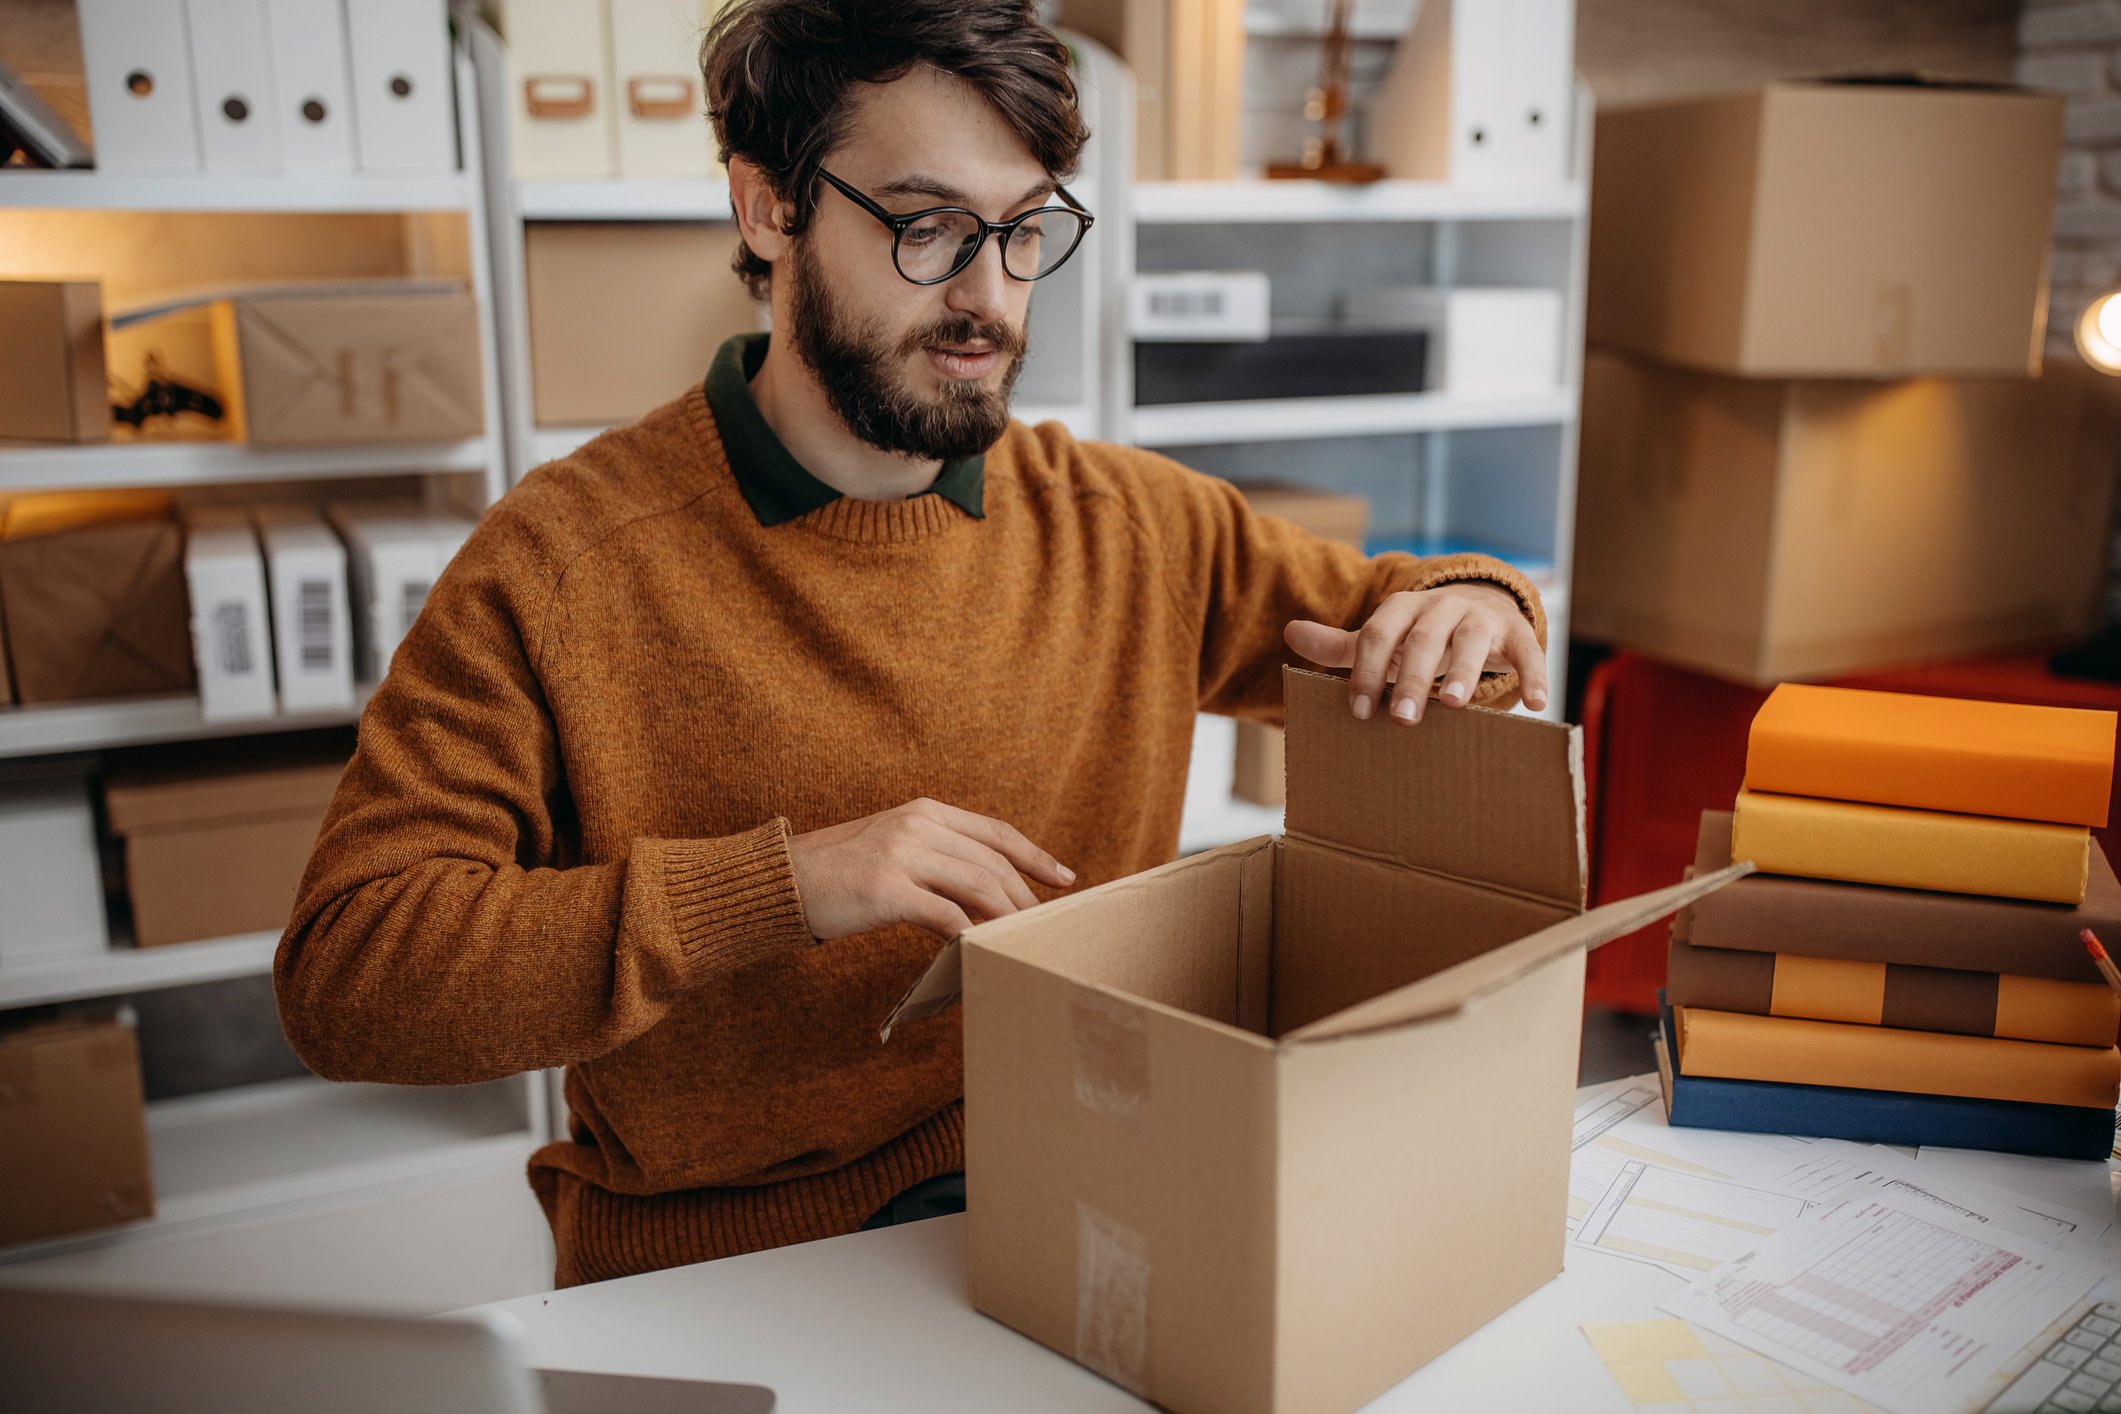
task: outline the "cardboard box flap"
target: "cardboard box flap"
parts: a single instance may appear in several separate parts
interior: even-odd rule
[[[1360,854],[1581,910],[1585,901],[1586,853],[1582,829],[1584,789],[1581,738],[1577,728],[1480,708],[1432,708],[1411,728],[1391,722],[1382,711],[1360,722],[1349,711],[1347,679],[1285,666],[1287,789],[1286,834]]]
[[[1281,1038],[1285,1043],[1298,1044],[1356,1036],[1437,1019],[1457,1012],[1550,959],[1579,948],[1591,948],[1644,927],[1754,871],[1749,860],[1649,893],[1604,905],[1490,951],[1451,968],[1288,1033]]]
[[[959,999],[962,985],[962,952],[960,940],[954,939],[945,945],[937,957],[886,1019],[880,1029],[880,1041],[887,1042],[895,1025],[925,1018],[945,1010]]]

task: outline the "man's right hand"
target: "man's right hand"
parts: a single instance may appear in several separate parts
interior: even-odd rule
[[[896,923],[911,923],[952,938],[978,921],[1004,916],[1038,903],[1022,876],[1062,889],[1074,883],[1075,874],[1007,823],[924,798],[866,817],[789,838],[788,845],[796,882],[812,933],[821,940],[837,938]]]

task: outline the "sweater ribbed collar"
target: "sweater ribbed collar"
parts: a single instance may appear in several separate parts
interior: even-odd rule
[[[848,498],[804,468],[767,423],[748,387],[768,352],[770,334],[760,332],[735,336],[721,344],[705,381],[704,394],[736,484],[762,527],[773,527],[833,507],[829,523],[850,538],[907,538],[945,527],[953,517],[927,514],[938,507],[914,510],[923,500],[938,496],[975,518],[984,517],[984,453],[945,463],[931,486],[900,502],[865,502]],[[864,506],[884,508],[881,513],[860,510]]]

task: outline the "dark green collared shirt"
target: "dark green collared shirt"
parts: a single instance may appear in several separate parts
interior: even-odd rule
[[[705,382],[705,394],[739,489],[762,526],[774,526],[814,511],[840,498],[841,493],[806,470],[786,448],[760,412],[748,386],[766,356],[770,334],[762,332],[733,336],[719,348]],[[976,518],[983,518],[984,453],[944,463],[934,483],[918,495],[939,494]]]

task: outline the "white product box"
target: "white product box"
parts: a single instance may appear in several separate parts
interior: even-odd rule
[[[469,520],[433,512],[404,501],[337,502],[329,508],[329,517],[346,544],[351,592],[356,668],[363,682],[381,681],[400,642],[415,622],[435,581],[471,532]]]
[[[1569,174],[1573,120],[1574,0],[1423,0],[1411,31],[1401,40],[1372,115],[1371,127],[1379,157],[1393,177],[1475,183],[1562,182]]]
[[[352,708],[356,700],[347,550],[315,507],[302,504],[274,504],[255,507],[254,518],[264,555],[280,707],[287,714]]]
[[[362,171],[413,175],[446,173],[457,170],[455,108],[446,0],[352,0],[347,6],[347,40],[357,158]]]
[[[0,774],[0,899],[0,969],[101,954],[109,947],[98,861],[98,843],[87,777],[77,768],[53,763],[13,763]]]
[[[346,16],[343,0],[267,0],[267,13],[277,94],[283,167],[291,173],[349,173],[354,167],[354,139],[346,38]]]
[[[1341,314],[1344,325],[1423,328],[1430,334],[1428,386],[1450,394],[1490,396],[1551,393],[1560,380],[1562,304],[1558,291],[1541,288],[1390,287],[1349,293],[1341,298]]]
[[[183,0],[76,0],[93,137],[95,168],[106,173],[197,172],[201,163]]]
[[[186,512],[185,574],[190,606],[190,627],[203,716],[208,721],[236,720],[272,716],[275,703],[264,566],[256,534],[246,511],[237,507],[193,508]]]
[[[706,26],[724,0],[609,0],[611,73],[609,95],[616,126],[616,170],[621,177],[706,177],[719,170],[712,131],[705,117],[705,104],[697,56]]]
[[[509,57],[509,99],[514,172],[524,178],[593,178],[613,176],[618,166],[612,78],[608,0],[501,0],[499,15]],[[664,58],[656,67],[661,72],[690,54],[686,52]]]
[[[1265,272],[1149,272],[1134,276],[1130,286],[1130,322],[1132,337],[1139,341],[1203,341],[1264,342],[1270,333],[1270,282]]]
[[[186,0],[194,99],[200,135],[202,166],[209,171],[267,173],[281,170],[280,116],[264,0]]]

